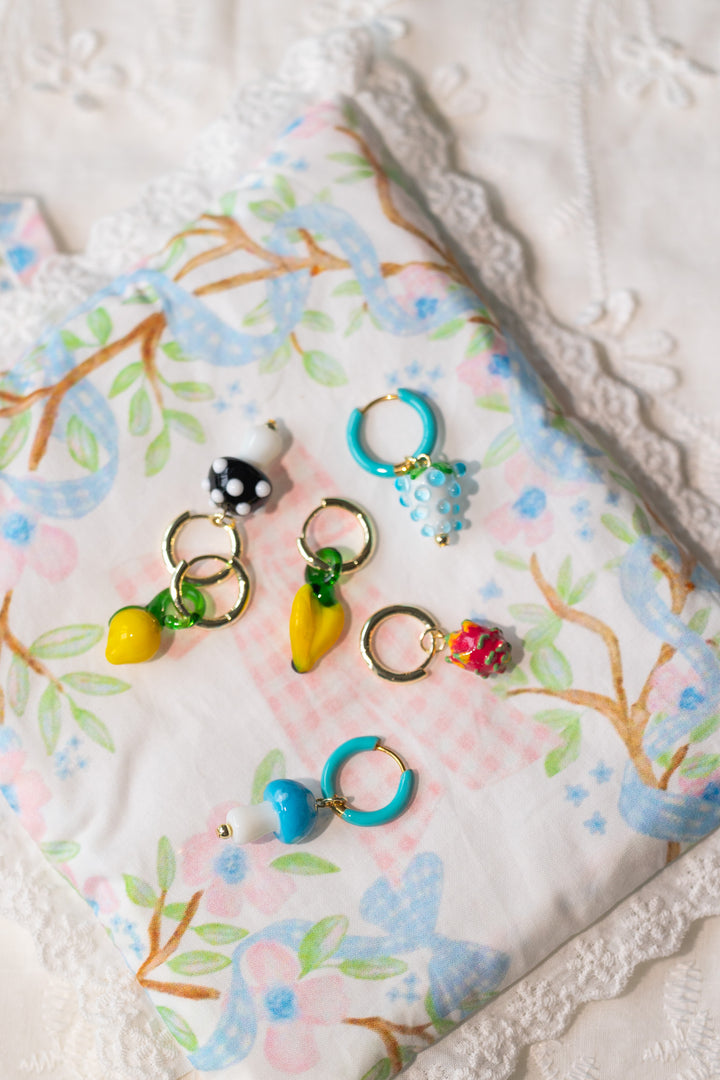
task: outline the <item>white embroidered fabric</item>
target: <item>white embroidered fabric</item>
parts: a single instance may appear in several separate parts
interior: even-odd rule
[[[442,21],[417,2],[330,0],[302,5],[276,0],[257,6],[235,2],[225,17],[181,0],[145,5],[107,5],[108,45],[97,30],[98,6],[85,2],[5,0],[0,6],[0,188],[44,192],[62,233],[76,242],[90,207],[122,206],[127,189],[164,168],[161,154],[137,154],[130,167],[69,160],[65,182],[41,186],[38,159],[10,164],[28,117],[27,98],[51,102],[58,117],[72,108],[81,122],[98,115],[109,128],[129,105],[166,132],[163,152],[179,161],[185,135],[215,109],[238,73],[235,55],[256,56],[273,68],[283,44],[303,27],[326,35],[294,44],[275,76],[247,81],[224,116],[196,140],[185,167],[151,182],[134,208],[103,218],[93,229],[84,255],[53,258],[28,289],[0,296],[3,367],[54,316],[111,279],[220,192],[304,102],[339,90],[357,96],[438,217],[462,246],[561,397],[617,449],[650,496],[717,573],[720,481],[711,466],[720,460],[717,389],[709,386],[710,364],[684,364],[682,388],[667,358],[678,342],[686,358],[707,354],[715,332],[710,253],[716,252],[707,171],[695,177],[693,140],[717,119],[717,82],[708,43],[713,41],[712,4],[700,1],[683,15],[670,3],[563,0],[535,9],[516,0],[454,0]],[[609,1048],[594,1005],[575,1026],[585,1034],[557,1042],[581,1003],[615,996],[625,988],[638,963],[677,951],[693,921],[720,912],[720,841],[712,837],[421,1059],[407,1073],[414,1080],[496,1080],[514,1075],[534,1080],[596,1080],[624,1073],[686,1080],[718,1071],[720,1047],[710,1014],[720,1003],[711,968],[703,987],[701,947],[652,971],[657,1005],[638,1004],[644,1036]],[[29,967],[29,939],[2,927],[3,957],[10,956],[2,994],[3,1075],[174,1080],[188,1070],[186,1062],[80,900],[70,896],[7,814],[2,818],[0,913],[32,934],[42,966]],[[395,51],[418,66],[460,137],[461,165],[489,181],[488,189],[452,169],[449,136],[421,107],[412,79],[398,66],[375,57],[395,39]],[[563,329],[538,297],[520,241],[499,222],[507,216],[531,244],[533,281],[567,325],[579,311],[583,331]],[[668,224],[668,203],[684,184],[682,221]],[[704,944],[718,946],[719,924],[711,921],[699,932]],[[651,135],[634,141],[621,133],[642,128],[652,108]],[[670,136],[675,156],[672,184],[663,188]],[[65,152],[59,141],[47,151],[55,165]],[[414,38],[399,40],[405,18],[413,23]],[[630,104],[624,120],[608,94]],[[18,997],[14,976],[21,972],[28,993]],[[473,63],[467,79],[455,56]]]

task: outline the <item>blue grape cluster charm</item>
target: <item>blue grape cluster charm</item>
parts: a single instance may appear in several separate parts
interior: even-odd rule
[[[383,395],[362,408],[355,408],[348,419],[347,439],[350,452],[358,464],[368,472],[379,477],[393,478],[401,505],[408,509],[412,520],[417,523],[422,536],[434,538],[438,546],[445,547],[464,526],[463,516],[466,500],[462,479],[467,472],[467,465],[460,461],[452,463],[432,459],[431,455],[437,441],[438,431],[437,421],[430,403],[423,395],[406,388],[398,388],[396,392]],[[423,424],[422,434],[417,450],[398,464],[376,458],[363,443],[361,431],[364,417],[370,408],[384,401],[400,401],[415,410]]]
[[[422,536],[434,539],[439,546],[447,545],[452,535],[463,528],[462,511],[463,488],[462,479],[467,470],[463,462],[449,463],[415,459],[408,463],[408,472],[395,478],[395,487],[399,494],[400,504],[408,509],[412,520],[418,524]]]

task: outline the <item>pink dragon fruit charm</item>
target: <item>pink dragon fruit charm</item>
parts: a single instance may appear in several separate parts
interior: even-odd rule
[[[446,636],[448,651],[446,658],[448,662],[486,678],[490,675],[504,673],[511,659],[511,646],[497,627],[487,627],[469,620],[464,620],[461,630],[450,633]]]

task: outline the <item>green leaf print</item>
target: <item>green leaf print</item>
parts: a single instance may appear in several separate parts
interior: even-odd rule
[[[166,1006],[160,1005],[156,1007],[159,1014],[170,1032],[177,1042],[185,1049],[192,1052],[198,1048],[198,1040],[187,1021],[172,1009]]]
[[[215,395],[213,388],[208,383],[196,382],[178,382],[169,384],[169,387],[175,395],[183,400],[194,402],[206,402],[214,399]]]
[[[296,199],[292,190],[291,186],[286,178],[280,174],[276,174],[273,180],[273,186],[283,204],[289,209],[294,209],[296,205]]]
[[[231,958],[219,953],[203,950],[193,950],[175,957],[167,961],[167,966],[174,972],[178,974],[193,976],[209,974],[222,970],[231,964]]]
[[[704,633],[707,627],[710,615],[710,608],[706,607],[695,612],[688,622],[688,628],[693,631],[701,635]]]
[[[636,536],[626,524],[616,516],[608,513],[601,516],[601,521],[610,532],[622,541],[629,544],[633,544],[636,540]]]
[[[40,698],[38,705],[38,718],[40,731],[47,753],[52,754],[56,747],[61,727],[61,702],[60,695],[55,686],[51,683],[46,688]]]
[[[192,928],[197,935],[208,944],[217,945],[223,945],[235,943],[241,940],[248,935],[248,931],[228,924],[216,923],[210,923]]]
[[[60,681],[78,692],[99,696],[113,695],[124,692],[130,688],[130,684],[111,676],[107,676],[91,672],[74,672],[61,676]]]
[[[104,632],[103,627],[91,624],[74,624],[51,630],[39,636],[31,645],[29,650],[30,654],[40,659],[60,659],[79,655],[86,652],[103,638]]]
[[[351,152],[334,152],[326,155],[328,159],[345,165],[366,168],[371,168],[369,161],[363,156],[359,154]]]
[[[581,602],[592,589],[596,581],[596,573],[590,572],[575,583],[567,598],[567,602],[569,606],[573,606]]]
[[[580,721],[576,719],[565,727],[562,732],[563,744],[548,753],[545,759],[544,765],[547,776],[552,777],[558,773],[578,758],[580,752],[581,738],[581,730]]]
[[[347,976],[359,979],[374,980],[383,980],[407,972],[407,964],[401,960],[386,956],[368,960],[356,960],[348,959],[341,962],[338,969]]]
[[[99,447],[96,437],[90,428],[77,415],[72,415],[68,422],[66,430],[66,444],[71,457],[81,466],[91,472],[97,471],[99,464]]]
[[[569,689],[572,684],[572,670],[568,661],[564,654],[551,644],[543,646],[533,653],[530,662],[530,668],[537,679],[543,687],[556,691]]]
[[[140,386],[132,395],[129,406],[129,433],[134,436],[144,436],[149,432],[152,419],[152,406],[150,397],[145,386]]]
[[[163,909],[163,915],[174,920],[179,922],[184,918],[187,908],[187,903],[180,902],[176,902],[165,905]]]
[[[336,865],[315,855],[305,852],[298,852],[278,857],[270,863],[271,868],[287,873],[298,875],[313,875],[339,872],[340,868]]]
[[[108,313],[104,307],[99,307],[87,315],[87,322],[89,329],[100,345],[106,345],[112,331],[112,322]]]
[[[465,355],[467,358],[471,358],[491,348],[496,334],[492,326],[482,325],[475,330],[466,350]]]
[[[428,335],[428,340],[444,340],[454,336],[464,328],[466,321],[464,317],[458,317],[443,324]]]
[[[250,211],[263,221],[273,223],[286,212],[284,208],[279,202],[271,200],[262,200],[249,203],[248,207]]]
[[[163,409],[163,416],[166,422],[185,438],[200,444],[204,443],[206,438],[202,425],[197,418],[186,412],[167,409]]]
[[[115,749],[112,738],[105,724],[93,713],[77,705],[72,699],[68,698],[72,714],[74,719],[82,731],[93,741],[113,753]]]
[[[497,550],[494,554],[495,559],[502,564],[514,569],[521,571],[527,571],[530,569],[529,564],[524,558],[510,551]]]
[[[348,380],[343,368],[337,360],[322,351],[313,350],[303,353],[303,364],[308,375],[317,382],[327,387],[338,387],[346,384]]]
[[[343,282],[334,288],[331,293],[332,296],[354,296],[363,295],[362,285],[355,279],[351,279],[351,280]]]
[[[363,1076],[360,1080],[389,1080],[393,1073],[393,1069],[389,1058],[385,1057],[376,1062]]]
[[[61,340],[66,348],[71,351],[75,350],[82,347],[87,347],[85,342],[84,342],[74,333],[63,328],[60,333]]]
[[[0,440],[0,469],[6,468],[22,450],[27,440],[31,425],[30,411],[26,411],[10,420]]]
[[[301,325],[314,330],[322,332],[332,332],[335,328],[334,320],[330,316],[323,312],[318,310],[306,310],[301,318]]]
[[[642,534],[649,535],[651,532],[651,528],[650,523],[646,514],[640,505],[636,505],[632,517],[632,524],[639,536]]]
[[[559,595],[563,600],[567,600],[572,584],[572,559],[569,554],[562,562],[558,575],[556,588]]]
[[[527,650],[532,652],[533,651],[553,644],[561,629],[563,624],[561,618],[553,613],[549,613],[547,617],[528,631],[524,638],[524,643]]]
[[[170,889],[174,880],[176,871],[176,864],[174,852],[171,844],[167,836],[162,836],[158,842],[157,861],[157,866],[158,882],[160,889],[166,892]]]
[[[519,437],[513,424],[501,432],[494,438],[485,454],[482,464],[487,468],[497,466],[512,456],[519,450],[521,445]]]
[[[495,393],[478,397],[474,400],[476,405],[491,411],[506,413],[510,413],[510,407],[506,396],[501,393]]]
[[[720,713],[717,713],[706,719],[702,724],[693,730],[689,737],[689,742],[692,743],[700,742],[716,731],[720,725]]]
[[[108,397],[113,398],[128,388],[137,378],[141,376],[143,369],[142,362],[133,362],[123,367],[114,380],[109,392]]]
[[[52,842],[42,842],[40,845],[41,851],[47,860],[54,863],[65,863],[76,857],[81,852],[80,844],[74,841],[54,841]]]
[[[271,374],[280,371],[287,365],[291,358],[292,354],[292,348],[290,343],[287,339],[272,354],[262,357],[259,362],[258,369],[260,374]]]
[[[350,184],[374,177],[374,172],[372,168],[368,167],[366,168],[359,168],[351,172],[338,177],[334,182],[338,184]]]
[[[314,925],[301,941],[298,950],[298,956],[301,966],[300,978],[319,967],[323,966],[335,953],[340,946],[347,932],[349,924],[347,918],[342,915],[325,917]]]
[[[151,442],[147,448],[145,456],[145,476],[151,476],[155,475],[161,471],[167,463],[169,459],[171,446],[169,432],[167,426],[164,426],[156,438]]]
[[[286,777],[286,769],[284,756],[279,749],[273,749],[262,759],[255,772],[252,785],[250,803],[255,804],[262,802],[264,789],[272,780]]]
[[[158,898],[154,890],[151,885],[134,875],[124,874],[123,877],[128,898],[135,904],[144,907],[153,908],[157,902]]]
[[[720,767],[720,754],[698,754],[684,760],[679,770],[682,775],[692,779],[697,779],[706,777],[715,771]]]
[[[23,716],[28,702],[30,687],[30,681],[27,666],[20,656],[13,654],[8,674],[7,689],[7,699],[14,713],[19,718]]]

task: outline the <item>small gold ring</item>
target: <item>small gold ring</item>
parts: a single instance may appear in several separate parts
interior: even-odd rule
[[[361,654],[369,668],[382,678],[393,682],[406,683],[417,681],[425,677],[428,673],[427,668],[440,647],[439,640],[445,637],[433,616],[423,608],[407,605],[391,605],[380,610],[369,617],[362,628],[360,636],[360,648]],[[423,625],[424,629],[420,637],[421,646],[427,653],[425,660],[416,668],[408,672],[398,672],[383,665],[374,654],[374,634],[383,623],[397,615],[405,615],[415,618]],[[430,646],[424,645],[429,633]]]
[[[337,508],[347,511],[355,517],[359,524],[363,534],[363,548],[355,558],[342,563],[339,572],[345,574],[351,573],[358,569],[371,555],[374,549],[375,538],[372,524],[368,516],[356,504],[341,498],[323,498],[319,506],[314,509],[308,516],[303,525],[301,536],[297,538],[297,547],[304,560],[315,569],[323,571],[332,569],[309,548],[306,538],[307,531],[313,519],[324,510],[330,508]]]
[[[195,581],[187,572],[194,563],[210,559],[220,559],[226,563],[227,572],[224,576],[235,574],[238,585],[238,596],[232,608],[221,615],[213,618],[200,618],[193,625],[202,628],[217,628],[229,624],[242,614],[250,598],[250,580],[240,560],[235,555],[225,561],[222,556],[212,555],[198,555],[187,561],[181,560],[175,568],[170,583],[170,594],[173,602],[180,613],[188,618],[192,618],[192,614],[184,604],[181,591],[184,580]]]
[[[213,574],[202,576],[193,576],[187,575],[186,580],[194,585],[207,586],[224,581],[234,572],[231,563],[242,556],[242,540],[233,519],[217,514],[202,514],[186,511],[175,519],[166,530],[162,543],[162,557],[167,568],[173,575],[182,561],[176,555],[176,545],[178,536],[182,529],[192,520],[206,520],[217,527],[225,529],[230,538],[231,549],[227,558],[220,556],[204,556],[190,560],[189,564],[196,563],[202,558],[218,558],[225,564],[222,569]]]

